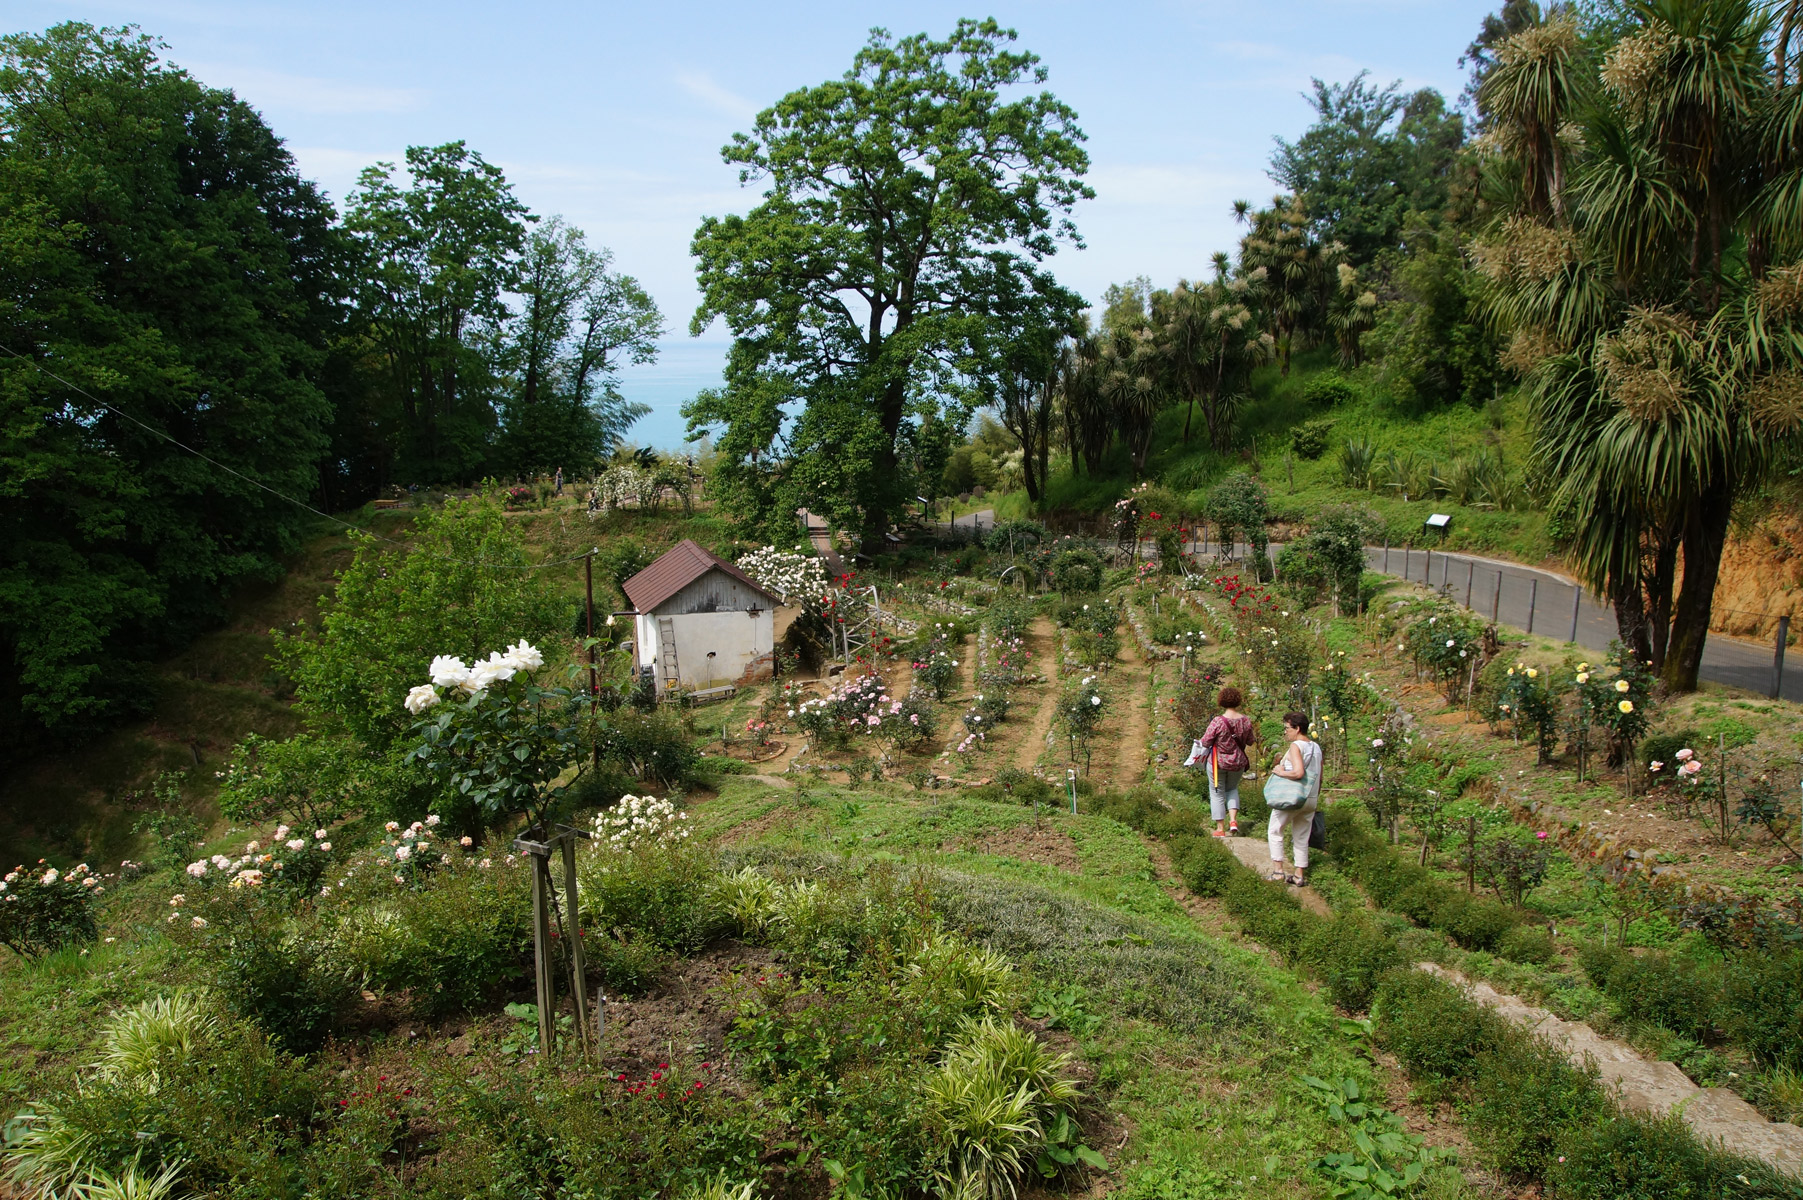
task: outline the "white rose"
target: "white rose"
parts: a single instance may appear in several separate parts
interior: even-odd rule
[[[522,640],[507,648],[506,656],[518,670],[529,671],[541,667],[544,661],[542,653],[528,642]]]
[[[469,676],[470,668],[459,659],[451,656],[438,656],[432,660],[428,674],[434,685],[441,687],[457,687],[462,685]]]
[[[287,849],[294,853],[303,850],[307,844],[305,840],[297,838],[292,839],[285,843]]]
[[[440,816],[431,813],[425,821],[425,825],[433,827],[437,826],[440,822]]]
[[[416,716],[440,702],[440,697],[436,689],[430,685],[419,685],[410,690],[403,705]]]
[[[396,847],[395,854],[396,861],[407,861],[411,856],[412,852],[410,847],[406,846]]]
[[[329,841],[320,843],[319,849],[324,852],[330,852],[332,849],[332,845]]]

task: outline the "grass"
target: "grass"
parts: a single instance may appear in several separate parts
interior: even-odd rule
[[[1195,426],[1188,444],[1183,443],[1184,406],[1170,408],[1159,415],[1146,475],[1161,485],[1182,515],[1201,511],[1214,484],[1233,469],[1251,469],[1265,481],[1273,514],[1281,521],[1298,521],[1329,504],[1351,503],[1371,508],[1385,522],[1392,545],[1424,537],[1423,523],[1432,512],[1449,513],[1455,519],[1443,542],[1434,534],[1436,548],[1501,555],[1532,563],[1546,562],[1551,553],[1543,512],[1529,510],[1501,512],[1459,505],[1448,499],[1407,502],[1391,492],[1350,489],[1342,483],[1338,451],[1349,439],[1364,438],[1375,444],[1380,459],[1386,452],[1447,461],[1484,445],[1497,452],[1518,475],[1530,449],[1525,400],[1515,395],[1498,400],[1498,417],[1462,404],[1418,414],[1405,413],[1368,384],[1359,400],[1331,410],[1316,409],[1303,396],[1309,380],[1333,368],[1332,352],[1318,349],[1297,355],[1287,379],[1272,365],[1254,373],[1251,400],[1241,412],[1236,448],[1225,452],[1204,446]],[[1134,482],[1125,449],[1114,447],[1096,476],[1073,473],[1068,457],[1055,462],[1044,507],[1099,520]],[[1319,417],[1333,420],[1326,453],[1316,460],[1286,460],[1293,426]],[[984,501],[1001,515],[1028,515],[1024,493],[1009,492]]]

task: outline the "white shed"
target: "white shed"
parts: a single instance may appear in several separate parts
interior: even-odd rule
[[[641,670],[651,668],[660,698],[674,687],[690,694],[728,686],[744,686],[771,678],[774,666],[774,611],[780,600],[735,566],[717,557],[687,538],[626,582],[623,589],[634,608],[636,661]]]

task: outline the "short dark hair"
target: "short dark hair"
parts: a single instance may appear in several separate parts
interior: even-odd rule
[[[1285,714],[1284,719],[1285,723],[1304,735],[1309,733],[1310,719],[1306,714],[1299,712],[1290,712]]]
[[[1239,689],[1228,685],[1220,690],[1217,697],[1217,703],[1222,708],[1236,708],[1243,703],[1243,696]]]

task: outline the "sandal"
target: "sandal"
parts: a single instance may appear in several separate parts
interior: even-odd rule
[[[1291,886],[1299,888],[1304,888],[1308,886],[1305,878],[1301,876],[1287,876],[1285,882]]]
[[[1267,874],[1267,879],[1274,882],[1289,882],[1291,877],[1287,876],[1284,872],[1277,870],[1273,870]]]

